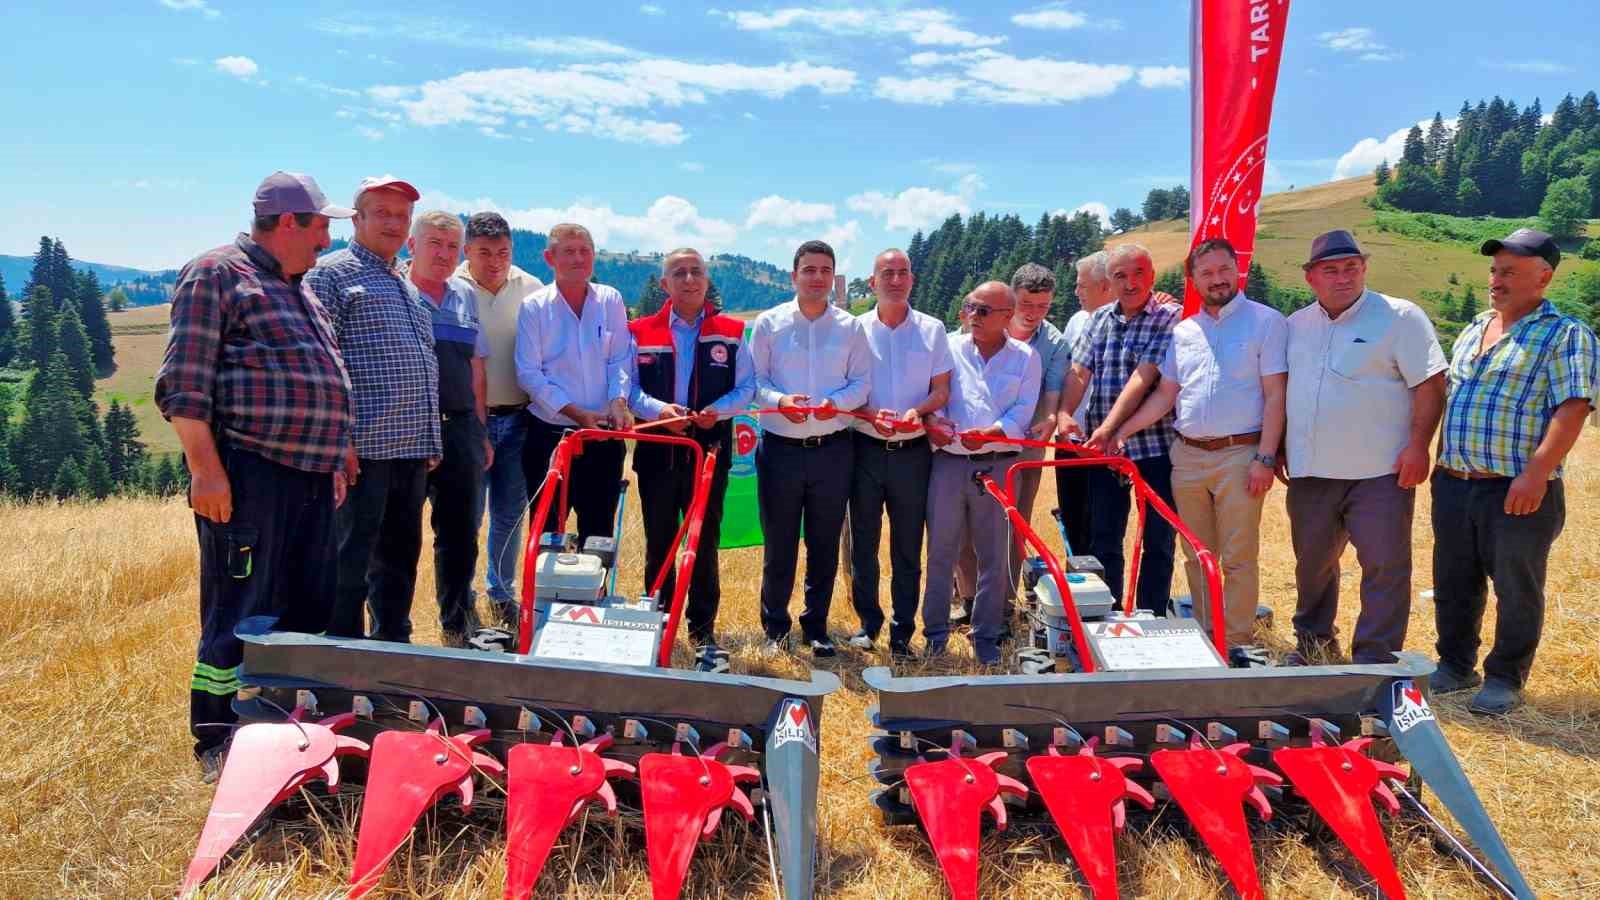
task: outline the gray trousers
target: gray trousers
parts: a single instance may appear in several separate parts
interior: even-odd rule
[[[943,452],[934,452],[928,488],[928,547],[923,608],[924,634],[930,648],[944,645],[948,637],[952,580],[964,530],[971,535],[977,558],[977,587],[971,615],[972,635],[980,660],[990,662],[998,659],[997,641],[1003,629],[1010,533],[1002,507],[973,478],[978,471],[988,471],[999,479],[1014,456],[975,462],[965,457]]]
[[[1403,648],[1411,603],[1412,548],[1411,537],[1415,492],[1400,489],[1395,474],[1360,480],[1303,477],[1290,479],[1286,503],[1296,564],[1297,606],[1292,623],[1299,642],[1333,640],[1338,601],[1341,554],[1353,542],[1362,571],[1360,593],[1361,611],[1357,619],[1351,657],[1357,663],[1392,663],[1392,653]]]

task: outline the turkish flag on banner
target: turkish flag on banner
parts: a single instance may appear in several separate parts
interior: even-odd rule
[[[1288,16],[1289,0],[1193,0],[1191,65],[1192,123],[1191,248],[1210,238],[1226,238],[1237,251],[1242,288],[1252,255],[1266,162],[1268,132]],[[1184,315],[1197,312],[1202,300],[1192,281],[1186,284]]]

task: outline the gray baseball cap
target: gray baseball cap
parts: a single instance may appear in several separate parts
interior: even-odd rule
[[[253,203],[255,216],[269,216],[312,213],[332,218],[350,218],[355,214],[355,210],[330,204],[314,179],[307,175],[280,170],[267,177],[258,186]]]

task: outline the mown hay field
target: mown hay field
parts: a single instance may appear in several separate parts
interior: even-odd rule
[[[172,896],[198,835],[212,792],[199,782],[186,728],[187,683],[196,632],[196,553],[192,518],[181,501],[115,500],[100,505],[0,506],[0,611],[0,760],[0,898],[128,898]],[[1545,638],[1524,709],[1502,723],[1475,719],[1456,698],[1436,703],[1445,731],[1536,890],[1545,897],[1581,897],[1600,887],[1600,654],[1594,623],[1600,595],[1594,536],[1600,523],[1600,450],[1592,432],[1580,443],[1568,477],[1570,515],[1551,564]],[[845,687],[825,702],[819,896],[835,898],[929,898],[945,896],[937,865],[916,828],[881,828],[868,802],[866,709],[872,700],[859,676],[873,655],[843,651],[834,666]],[[355,795],[329,799],[297,798],[206,890],[212,897],[295,898],[340,894],[353,854]],[[498,793],[491,787],[470,818],[449,807],[433,813],[392,865],[381,895],[456,898],[499,897],[506,862]],[[640,830],[592,818],[585,829],[569,832],[545,871],[540,896],[642,898],[650,895]],[[1228,897],[1220,872],[1173,812],[1139,821],[1119,843],[1123,892],[1140,897]],[[1293,815],[1253,829],[1266,891],[1273,897],[1370,897],[1348,855]],[[1078,895],[1081,883],[1060,839],[1048,831],[1013,830],[984,840],[983,896],[1043,898]],[[772,897],[761,833],[732,823],[696,857],[686,897]],[[722,635],[735,652],[735,669],[802,677],[809,659],[757,660],[760,549],[726,552]],[[1408,820],[1389,829],[1405,882],[1413,897],[1489,896],[1465,865],[1436,851],[1428,831]],[[1280,486],[1270,496],[1262,555],[1265,599],[1278,613],[1269,644],[1285,650],[1292,607],[1292,564]],[[1431,532],[1424,488],[1414,531],[1417,593],[1429,587]],[[423,559],[414,611],[420,641],[436,641],[429,560]],[[1409,647],[1432,650],[1432,607],[1423,600],[1415,604]],[[640,536],[634,519],[625,540],[624,591],[637,589]],[[842,640],[854,625],[842,576],[836,591],[832,629]],[[1353,601],[1358,577],[1351,553],[1342,586]],[[1355,603],[1346,602],[1340,626],[1349,635]]]

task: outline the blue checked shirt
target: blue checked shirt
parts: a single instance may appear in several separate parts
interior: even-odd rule
[[[1152,296],[1139,312],[1130,318],[1124,316],[1120,303],[1113,302],[1095,312],[1072,352],[1072,362],[1090,371],[1092,378],[1087,392],[1088,408],[1083,428],[1091,434],[1108,416],[1122,390],[1140,364],[1148,363],[1159,368],[1165,359],[1172,340],[1173,329],[1182,316],[1182,306],[1157,302]],[[1173,414],[1169,413],[1155,424],[1128,438],[1125,444],[1127,456],[1135,461],[1167,454],[1176,437]]]
[[[1453,346],[1439,464],[1458,471],[1489,473],[1515,478],[1524,471],[1545,434],[1557,408],[1568,400],[1585,397],[1593,408],[1600,392],[1600,355],[1595,334],[1576,319],[1561,313],[1547,299],[1537,309],[1515,322],[1496,344],[1479,352],[1480,342],[1494,311],[1484,311],[1463,330]],[[1550,476],[1557,479],[1562,474],[1559,466]]]
[[[346,248],[323,257],[303,279],[327,309],[351,381],[354,411],[353,441],[358,457],[369,459],[422,459],[442,457],[438,387],[439,375],[434,343],[431,305],[421,298],[396,265],[388,263],[355,241]]]

